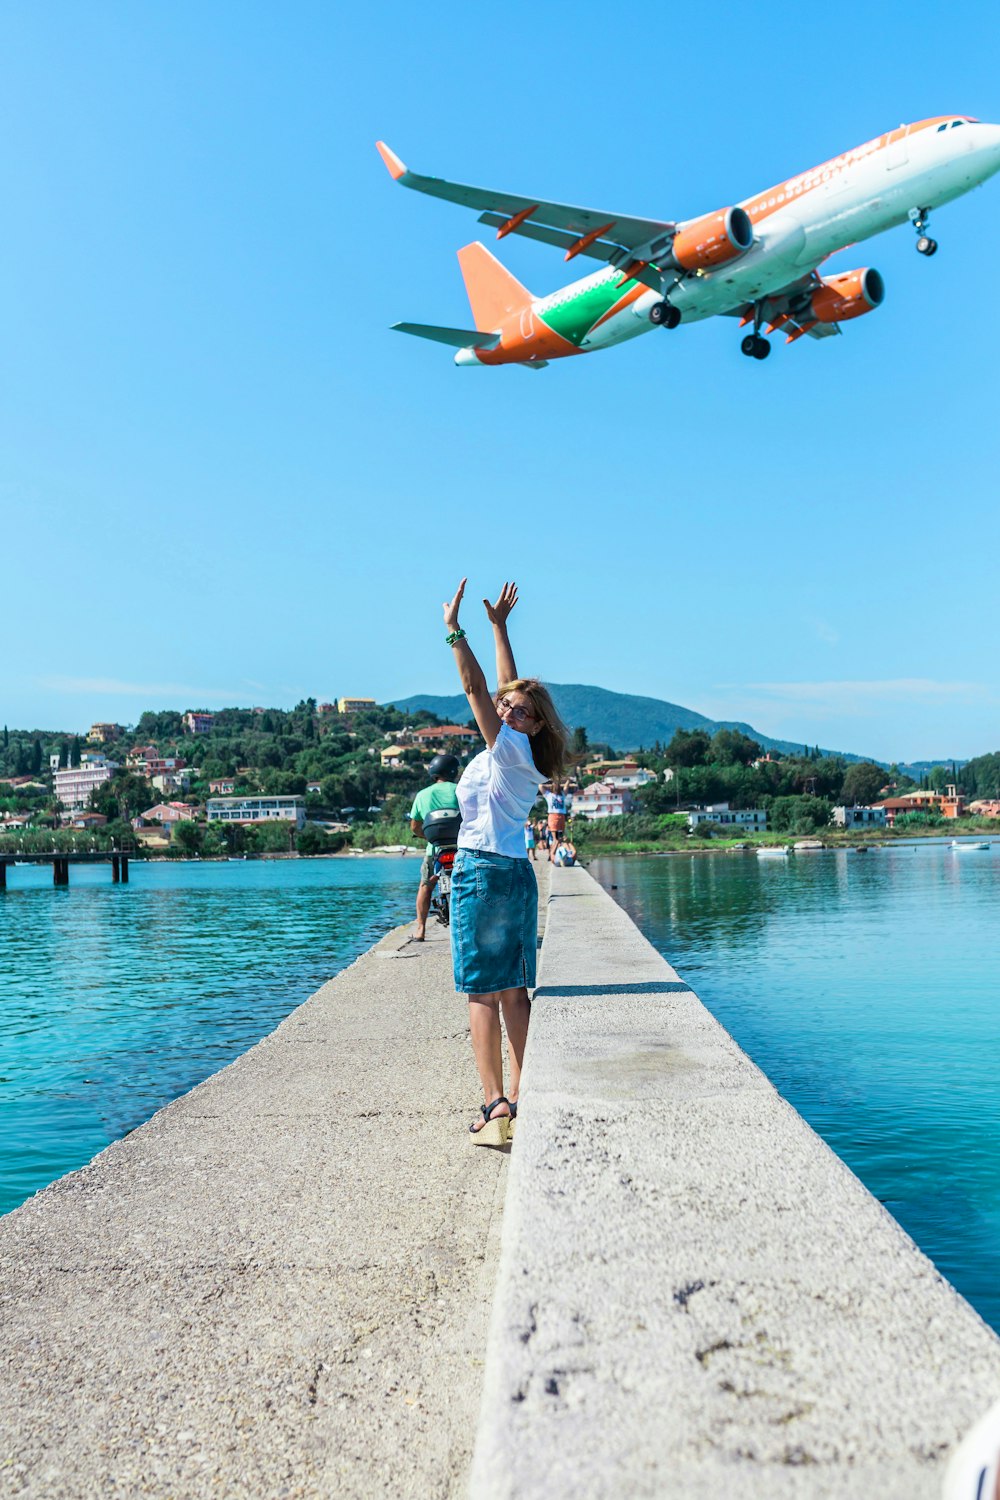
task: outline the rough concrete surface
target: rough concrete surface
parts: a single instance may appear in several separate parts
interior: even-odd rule
[[[507,1155],[468,1144],[467,1127],[479,1100],[463,1001],[452,989],[447,933],[431,927],[426,945],[411,944],[401,928],[321,989],[257,1046],[137,1130],[0,1221],[0,1494],[45,1497],[197,1497],[454,1496],[464,1493],[481,1388],[485,1337],[494,1286]]]
[[[580,1500],[651,1496],[919,1500],[939,1495],[945,1459],[960,1436],[1000,1393],[1000,1342],[846,1167],[780,1096],[625,915],[583,870],[555,870],[504,1214],[500,1270],[470,1494],[497,1500],[557,1495]]]

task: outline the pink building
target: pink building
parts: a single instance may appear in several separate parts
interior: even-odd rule
[[[133,826],[142,827],[151,821],[155,821],[164,826],[169,826],[178,822],[194,820],[196,810],[193,805],[182,802],[175,801],[157,804],[143,812],[139,817],[133,820]]]
[[[78,767],[53,771],[55,793],[62,806],[68,809],[83,809],[92,791],[107,782],[118,768],[117,764],[96,757]]]
[[[187,731],[193,734],[198,734],[210,732],[214,722],[214,714],[200,711],[187,711],[183,717],[183,721]]]

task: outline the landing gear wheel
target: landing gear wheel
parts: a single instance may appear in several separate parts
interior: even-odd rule
[[[922,235],[918,238],[916,247],[919,253],[926,256],[932,256],[937,252],[938,246],[938,242],[927,236]]]
[[[656,326],[661,326],[671,329],[676,328],[681,320],[681,311],[666,301],[660,301],[652,305],[648,315],[651,322]]]
[[[768,340],[757,334],[747,334],[741,342],[741,350],[744,355],[761,360],[766,359],[771,351],[771,346]]]

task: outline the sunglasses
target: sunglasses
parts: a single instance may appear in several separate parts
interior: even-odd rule
[[[519,723],[536,717],[532,710],[513,703],[505,696],[500,699],[499,706],[500,711],[509,713],[514,720]]]

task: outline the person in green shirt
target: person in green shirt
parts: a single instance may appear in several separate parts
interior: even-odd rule
[[[435,778],[434,782],[417,793],[410,811],[411,829],[416,836],[422,834],[424,820],[430,813],[441,809],[458,810],[459,805],[455,783],[459,777],[460,765],[457,757],[448,753],[434,756],[427,769]],[[421,868],[416,903],[416,924],[413,936],[415,941],[424,941],[432,890],[437,878],[434,874],[434,846],[428,842]]]

